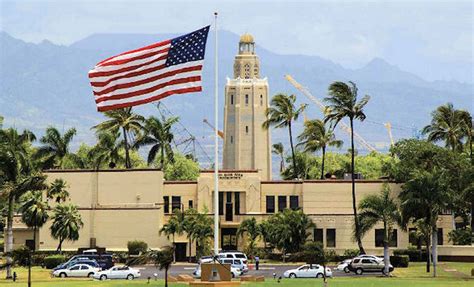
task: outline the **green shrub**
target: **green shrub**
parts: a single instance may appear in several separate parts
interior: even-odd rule
[[[426,261],[427,253],[426,254],[426,249],[419,250],[413,247],[409,247],[408,249],[398,249],[394,250],[393,254],[396,256],[403,255],[405,255],[409,256],[409,260],[412,262],[422,262]]]
[[[58,254],[57,255],[53,255],[47,256],[44,258],[44,265],[47,269],[51,269],[66,261],[66,256]]]
[[[124,264],[126,263],[129,257],[128,252],[114,252],[114,260],[119,263]]]
[[[148,246],[146,242],[137,240],[133,240],[135,241],[129,241],[127,244],[128,251],[129,255],[138,255],[142,253],[144,253],[148,250]]]
[[[29,253],[31,252],[29,248],[23,245],[12,251],[12,255],[13,261],[14,263],[20,266],[26,266],[28,265]]]
[[[349,258],[353,258],[358,256],[360,252],[359,253],[359,249],[346,249],[343,254],[344,257]]]
[[[37,254],[35,253],[32,257],[32,265],[39,266],[44,266],[44,258],[47,256],[44,254]]]
[[[467,227],[453,230],[450,232],[448,234],[449,241],[450,241],[455,245],[471,245],[472,241],[472,231],[470,227]]]
[[[390,263],[395,267],[408,267],[410,260],[408,255],[393,255],[395,256],[390,256]]]

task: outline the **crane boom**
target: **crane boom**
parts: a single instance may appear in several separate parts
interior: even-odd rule
[[[314,96],[311,93],[308,89],[300,84],[290,75],[285,75],[285,79],[289,82],[297,89],[302,92],[305,96],[319,107],[321,111],[322,111],[324,115],[326,111],[326,106]],[[354,137],[358,143],[362,146],[366,148],[370,151],[374,151],[376,152],[377,150],[358,134],[354,131]],[[342,121],[339,122],[339,127],[350,136],[351,134],[351,130],[349,126],[345,123]]]
[[[216,131],[216,129],[205,117],[203,120],[204,124],[205,123],[212,129],[215,131]],[[222,140],[224,137],[224,133],[222,131],[218,130],[217,131],[218,135]]]
[[[389,122],[385,123],[384,124],[384,125],[386,128],[387,129],[390,140],[392,147],[394,144],[393,136],[392,134],[391,127],[391,123]]]

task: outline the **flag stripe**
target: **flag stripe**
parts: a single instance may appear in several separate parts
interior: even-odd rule
[[[89,72],[89,78],[99,77],[113,75],[120,72],[132,69],[139,68],[145,65],[150,64],[159,60],[166,60],[168,50],[166,50],[161,53],[146,59],[139,60],[122,65],[118,66],[103,66],[97,67],[93,70]]]
[[[156,91],[166,87],[169,86],[177,84],[183,84],[193,82],[200,82],[202,77],[198,76],[194,76],[192,77],[182,78],[178,79],[174,79],[170,81],[160,84],[156,85],[152,87],[134,92],[131,92],[123,94],[118,94],[116,95],[103,97],[96,99],[96,103],[104,102],[105,101],[118,100],[130,98],[149,94]]]
[[[166,91],[160,94],[149,97],[143,97],[138,100],[125,102],[109,103],[106,105],[98,105],[98,111],[102,112],[104,111],[121,108],[139,105],[146,103],[152,102],[166,97],[175,94],[181,94],[195,92],[199,92],[203,90],[200,84],[196,86],[188,87],[177,89]]]
[[[100,67],[110,67],[115,68],[115,66],[121,66],[128,63],[132,63],[139,60],[145,59],[149,59],[149,58],[154,56],[163,54],[168,52],[169,48],[161,50],[160,50],[147,53],[143,53],[140,55],[133,57],[125,59],[110,61],[105,63]]]
[[[151,82],[165,78],[174,76],[178,74],[193,71],[200,71],[203,67],[200,65],[194,66],[177,67],[174,69],[166,69],[169,71],[167,72],[160,71],[164,68],[160,67],[157,67],[149,70],[155,70],[154,72],[150,71],[145,71],[137,73],[139,75],[133,75],[129,77],[124,77],[113,82],[112,84],[105,87],[93,88],[95,96],[100,96],[109,93],[111,93],[117,90],[137,86],[142,84],[146,84]]]
[[[131,57],[141,54],[139,53],[147,52],[152,49],[161,47],[167,45],[171,43],[171,40],[167,40],[162,42],[161,42],[144,47],[137,49],[125,52],[108,58],[96,64],[96,66],[101,66],[106,63],[110,61],[115,60],[126,59],[127,57]]]

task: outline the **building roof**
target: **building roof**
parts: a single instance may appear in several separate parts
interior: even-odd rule
[[[254,43],[254,39],[253,36],[247,33],[243,34],[240,38],[240,41],[238,42],[243,43]]]

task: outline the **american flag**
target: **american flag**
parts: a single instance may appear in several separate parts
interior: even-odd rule
[[[209,25],[201,29],[185,35],[117,55],[97,63],[93,70],[89,71],[89,77],[98,111],[102,112],[114,109],[129,107],[143,104],[159,100],[174,94],[181,94],[202,91],[202,85],[201,78],[204,59],[206,42],[209,30]]]

